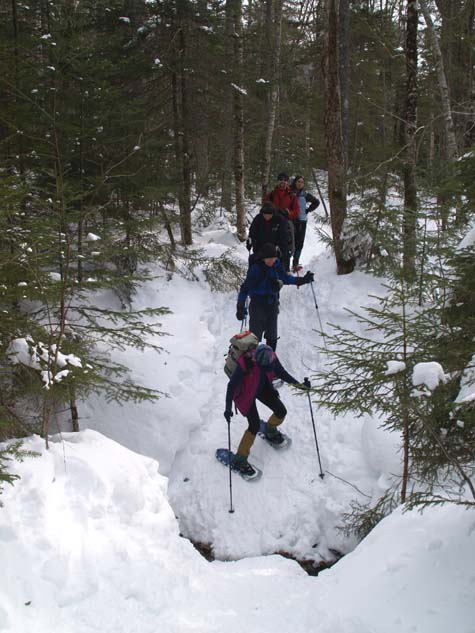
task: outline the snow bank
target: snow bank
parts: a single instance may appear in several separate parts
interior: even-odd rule
[[[371,632],[474,633],[475,615],[475,513],[451,506],[427,510],[424,514],[396,512],[382,522],[356,550],[317,578],[308,577],[296,563],[275,555],[232,562],[206,563],[188,541],[179,536],[177,523],[167,499],[165,478],[158,474],[158,462],[136,454],[92,430],[57,437],[47,452],[38,436],[25,441],[25,448],[39,452],[40,456],[14,466],[22,479],[3,493],[4,508],[0,512],[0,557],[3,563],[0,584],[0,632],[5,633],[181,633],[192,631],[200,633],[276,633],[367,633]]]

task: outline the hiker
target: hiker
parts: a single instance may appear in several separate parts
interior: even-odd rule
[[[320,202],[315,196],[305,191],[305,181],[304,177],[300,175],[296,175],[291,183],[290,188],[295,194],[299,204],[299,214],[298,218],[294,220],[295,248],[293,256],[293,260],[292,271],[297,273],[300,268],[299,262],[305,239],[307,224],[307,214],[313,211],[319,206]],[[308,207],[306,203],[310,203]]]
[[[290,267],[290,259],[294,251],[294,230],[293,221],[299,217],[300,211],[300,207],[295,193],[291,191],[288,184],[289,180],[289,175],[285,172],[280,172],[277,177],[277,186],[269,193],[264,195],[263,202],[272,202],[278,213],[288,221],[288,246],[286,250],[282,252],[281,257],[284,268],[288,271]]]
[[[272,386],[272,380],[276,377],[290,384],[301,384],[284,369],[271,347],[262,343],[254,349],[238,358],[236,368],[230,379],[227,387],[224,417],[229,424],[233,415],[232,408],[232,401],[243,416],[247,417],[248,427],[242,437],[235,455],[231,464],[232,468],[251,478],[257,473],[247,459],[260,427],[260,416],[257,409],[256,400],[260,401],[271,410],[272,414],[267,421],[265,429],[265,437],[268,442],[277,446],[284,442],[284,437],[277,427],[281,425],[288,411],[280,399],[278,391]]]
[[[248,235],[247,248],[253,251],[249,258],[249,265],[251,265],[256,261],[258,253],[266,243],[272,243],[282,252],[286,251],[288,243],[288,223],[281,215],[277,213],[274,206],[270,201],[263,204],[258,215],[255,216],[250,226]]]
[[[237,301],[236,318],[242,321],[248,313],[245,304],[248,296],[250,297],[249,312],[249,330],[255,334],[259,342],[264,334],[267,343],[275,352],[278,338],[278,330],[277,326],[279,307],[279,293],[282,285],[294,285],[299,286],[313,282],[314,276],[312,272],[308,271],[305,276],[299,278],[287,273],[277,256],[275,244],[267,243],[261,248],[256,262],[250,266],[246,278],[240,288]]]

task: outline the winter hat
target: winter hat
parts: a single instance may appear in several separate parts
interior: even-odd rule
[[[273,214],[275,210],[275,208],[272,202],[265,202],[262,206],[260,210],[260,213],[271,213]]]
[[[265,243],[261,248],[259,252],[260,259],[273,258],[277,257],[277,250],[275,245],[271,243]]]
[[[289,180],[289,177],[287,173],[285,172],[280,172],[277,177],[277,180]]]
[[[269,367],[273,364],[274,360],[274,352],[271,347],[262,343],[257,346],[255,354],[255,360],[257,365],[262,368]]]

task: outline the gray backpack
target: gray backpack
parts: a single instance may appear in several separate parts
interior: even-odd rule
[[[233,336],[230,340],[230,344],[226,358],[224,368],[225,373],[230,379],[237,365],[238,358],[243,354],[251,350],[256,348],[259,342],[257,337],[251,331],[245,331]]]

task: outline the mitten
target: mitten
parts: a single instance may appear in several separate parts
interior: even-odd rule
[[[241,321],[246,317],[247,313],[247,309],[245,305],[240,303],[237,304],[236,313],[236,318]]]

